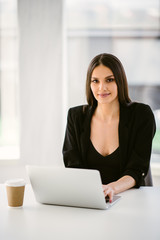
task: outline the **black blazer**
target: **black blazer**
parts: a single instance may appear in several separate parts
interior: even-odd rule
[[[147,105],[140,103],[131,102],[126,106],[120,105],[119,137],[120,161],[121,162],[120,167],[121,177],[125,175],[131,176],[135,179],[137,188],[141,185],[144,185],[144,178],[148,172],[150,161],[152,142],[152,140],[156,130],[155,120],[151,108]],[[68,114],[67,124],[63,148],[63,153],[64,163],[66,167],[77,168],[87,168],[87,162],[86,157],[89,144],[90,134],[90,125],[92,116],[94,112],[95,108],[88,105],[84,105],[69,109]]]

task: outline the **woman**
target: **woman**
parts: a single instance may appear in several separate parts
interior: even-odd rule
[[[105,196],[108,196],[111,203],[114,195],[133,187],[138,187],[144,184],[144,179],[149,169],[152,141],[156,129],[154,116],[150,107],[144,104],[131,101],[128,94],[128,86],[125,72],[121,63],[118,58],[110,54],[103,53],[97,56],[90,63],[87,74],[86,87],[86,94],[88,105],[79,106],[70,109],[68,113],[68,119],[64,143],[63,150],[64,162],[66,167],[79,168],[96,169],[100,171]]]

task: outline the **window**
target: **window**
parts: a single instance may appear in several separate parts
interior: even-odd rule
[[[113,1],[105,0],[66,0],[67,22],[67,67],[68,71],[67,75],[68,89],[68,107],[85,103],[85,83],[87,68],[90,61],[95,55],[104,52],[113,53],[121,60],[125,68],[128,80],[130,96],[133,101],[139,101],[149,104],[154,112],[157,124],[157,129],[153,144],[153,152],[152,157],[153,161],[160,161],[160,119],[159,115],[160,107],[160,67],[160,56],[159,52],[160,48],[160,27],[159,23],[160,19],[160,14],[159,10],[160,4],[160,0],[134,0],[136,1],[128,0],[111,0]]]
[[[18,35],[17,12],[17,0],[0,0],[0,159],[15,159],[19,158],[19,122],[18,93]]]

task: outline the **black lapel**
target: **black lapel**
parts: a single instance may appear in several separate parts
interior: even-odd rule
[[[82,153],[82,157],[84,165],[86,166],[87,149],[88,149],[90,137],[90,125],[92,116],[95,109],[94,107],[89,106],[88,109],[84,110],[86,111],[84,114],[85,117],[83,123],[82,131],[80,139]]]
[[[119,130],[119,142],[120,154],[121,164],[121,168],[123,168],[123,164],[125,164],[125,161],[127,153],[128,137],[129,137],[128,134],[128,125],[129,115],[129,111],[128,106],[124,106],[120,105],[120,113]]]

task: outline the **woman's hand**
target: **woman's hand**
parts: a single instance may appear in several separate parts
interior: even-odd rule
[[[126,175],[124,176],[118,180],[114,182],[112,182],[106,185],[102,185],[103,189],[104,195],[109,197],[109,201],[112,202],[113,198],[114,195],[124,191],[131,188],[135,186],[136,182],[134,181],[136,180],[131,177],[131,176]]]
[[[104,194],[106,198],[108,195],[109,199],[110,204],[111,203],[113,199],[113,197],[115,194],[115,185],[114,187],[115,183],[114,182],[106,185],[102,185]]]

